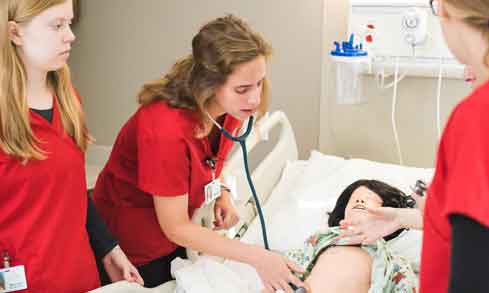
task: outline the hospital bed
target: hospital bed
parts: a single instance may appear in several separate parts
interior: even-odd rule
[[[274,143],[271,151],[267,153],[254,170],[252,176],[263,207],[270,246],[273,250],[282,251],[289,249],[302,247],[303,241],[318,229],[327,225],[327,212],[331,211],[341,191],[352,182],[359,179],[376,179],[384,181],[408,193],[412,185],[419,179],[430,181],[434,170],[379,163],[360,159],[346,159],[322,154],[313,150],[308,160],[298,160],[297,146],[292,128],[284,112],[278,111],[260,120],[247,141],[248,151],[252,150],[261,143]],[[234,230],[227,231],[227,236],[238,238],[247,243],[262,244],[262,236],[255,206],[243,170],[242,154],[238,148],[230,157],[222,174],[236,176],[236,189],[239,196],[235,202],[242,218]],[[421,232],[409,231],[393,241],[393,248],[410,260],[416,270],[419,265]],[[94,290],[93,293],[143,292],[174,293],[177,284],[173,281],[152,289],[141,288],[137,285],[120,282]],[[246,276],[250,282],[260,282],[251,267],[228,260],[223,263],[241,276]],[[192,220],[204,226],[210,226],[213,218],[212,206],[204,206],[196,212]],[[204,257],[193,251],[188,251],[189,258],[195,260]],[[265,139],[272,133],[278,132],[278,139],[274,140]],[[254,285],[258,289],[259,283]]]

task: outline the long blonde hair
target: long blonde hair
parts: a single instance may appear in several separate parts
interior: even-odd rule
[[[451,6],[456,9],[456,17],[459,17],[467,24],[483,34],[483,36],[489,45],[489,0],[466,0],[462,1],[458,0],[443,0]],[[486,53],[483,61],[486,66],[489,66],[489,48]]]
[[[215,91],[224,84],[235,68],[241,64],[251,61],[260,56],[267,58],[271,55],[272,51],[271,47],[262,36],[255,32],[242,20],[232,15],[228,15],[214,20],[204,25],[192,41],[192,54],[175,63],[169,72],[158,80],[146,83],[138,96],[139,103],[145,105],[157,100],[165,100],[170,107],[189,109],[197,112],[200,116],[202,129],[207,129],[210,123],[206,115],[203,115],[205,107],[210,100],[215,96]],[[261,97],[261,102],[257,111],[262,114],[266,112],[268,105],[269,84],[266,78],[263,82]]]
[[[0,149],[7,154],[18,158],[24,161],[31,159],[44,159],[46,155],[41,146],[42,142],[35,136],[30,125],[29,112],[26,96],[26,86],[27,80],[26,71],[15,44],[10,40],[8,32],[8,22],[26,23],[48,8],[64,3],[67,0],[1,0],[0,5],[0,126]],[[67,134],[72,137],[81,150],[85,151],[91,139],[86,126],[84,114],[79,100],[72,85],[69,69],[67,65],[62,68],[48,73],[47,80],[48,85],[56,95],[63,127]]]

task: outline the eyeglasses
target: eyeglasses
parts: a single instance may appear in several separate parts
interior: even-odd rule
[[[439,1],[437,0],[430,0],[430,5],[433,15],[438,16],[439,14]]]

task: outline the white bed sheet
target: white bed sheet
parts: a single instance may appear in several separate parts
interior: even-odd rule
[[[430,182],[434,169],[415,168],[375,162],[359,159],[346,160],[338,157],[324,155],[313,150],[308,161],[289,163],[284,171],[282,178],[272,194],[269,202],[265,205],[264,210],[269,242],[271,249],[281,251],[302,247],[305,239],[322,227],[327,226],[327,212],[332,210],[341,191],[356,180],[363,179],[375,179],[383,181],[398,188],[407,193],[411,193],[410,188],[418,178]],[[416,271],[419,267],[422,232],[410,230],[392,242],[394,251],[408,258]],[[244,242],[262,244],[262,236],[259,222],[256,218],[242,239]]]

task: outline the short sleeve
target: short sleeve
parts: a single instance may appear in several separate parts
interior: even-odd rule
[[[461,106],[455,114],[450,129],[447,128],[447,135],[444,147],[446,151],[446,200],[443,212],[443,216],[448,217],[454,214],[460,214],[472,219],[484,225],[489,227],[489,115],[484,115],[484,111],[480,105],[476,108],[473,104],[466,104]]]
[[[188,147],[183,136],[176,134],[171,130],[165,133],[164,129],[169,127],[158,127],[154,125],[143,124],[138,127],[137,144],[137,149],[138,187],[142,190],[156,196],[176,196],[185,194],[189,192],[190,164]]]

